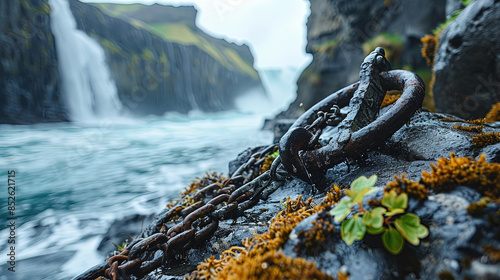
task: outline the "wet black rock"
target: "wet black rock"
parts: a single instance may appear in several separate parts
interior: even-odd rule
[[[117,250],[116,245],[122,246],[124,242],[132,242],[132,239],[139,235],[143,229],[150,225],[154,217],[137,214],[133,214],[135,215],[130,215],[118,220],[115,220],[110,226],[97,248],[98,251],[104,254],[107,254]]]
[[[290,238],[283,250],[288,256],[301,257],[314,261],[321,270],[334,276],[342,268],[350,273],[349,279],[438,279],[440,274],[446,271],[452,274],[457,279],[463,279],[468,276],[472,279],[498,279],[500,266],[487,261],[482,246],[487,244],[496,246],[500,243],[498,237],[500,229],[489,220],[489,216],[494,215],[499,209],[499,204],[491,205],[481,217],[474,217],[469,215],[466,209],[470,203],[479,200],[480,194],[471,188],[462,186],[449,193],[442,193],[430,196],[425,202],[410,201],[407,212],[414,213],[420,217],[422,223],[428,226],[430,232],[428,237],[422,240],[420,246],[413,246],[407,243],[400,255],[395,256],[386,251],[380,240],[380,236],[372,236],[367,234],[362,241],[355,241],[353,245],[347,246],[340,236],[328,239],[322,250],[308,256],[296,249],[299,238]],[[307,230],[312,226],[311,222],[319,218],[317,214],[303,221],[294,229],[291,236],[296,236],[300,231]],[[378,193],[366,197],[364,201],[375,197],[380,198],[384,190],[379,189]],[[481,270],[475,269],[471,262],[485,267]]]
[[[30,1],[0,1],[0,123],[24,124],[38,122],[51,122],[67,120],[67,114],[60,96],[60,82],[55,42],[50,27],[50,8],[46,0],[34,0]]]
[[[477,0],[468,5],[455,20],[450,23],[443,31],[439,39],[439,47],[434,62],[435,81],[433,89],[437,112],[450,113],[468,119],[483,118],[495,103],[500,102],[500,54],[500,28],[498,24],[500,20],[500,2],[491,0]]]
[[[445,20],[446,0],[434,0],[380,1],[376,0],[364,1],[343,0],[339,1],[327,0],[312,0],[311,5],[311,12],[307,24],[307,35],[308,43],[305,51],[313,55],[313,61],[303,72],[298,80],[297,98],[286,111],[278,115],[277,118],[297,118],[302,112],[300,102],[307,109],[337,89],[359,80],[359,66],[367,54],[361,47],[375,37],[390,34],[380,42],[389,44],[383,46],[387,51],[392,47],[394,56],[389,58],[394,69],[410,65],[415,70],[428,71],[425,60],[421,55],[421,45],[420,38],[431,32],[437,25]],[[400,44],[393,42],[400,40]]]
[[[482,215],[472,217],[466,210],[470,203],[480,200],[481,195],[475,190],[466,186],[459,186],[453,192],[432,194],[428,200],[421,202],[409,199],[408,211],[417,214],[430,231],[429,237],[423,239],[418,247],[406,243],[401,255],[395,256],[388,253],[380,241],[380,236],[367,236],[361,241],[357,241],[348,247],[339,235],[340,224],[336,226],[336,233],[329,237],[327,241],[313,249],[314,255],[306,255],[297,249],[297,233],[311,227],[311,223],[318,215],[310,217],[299,224],[290,235],[290,239],[283,248],[284,253],[293,257],[302,257],[314,261],[319,268],[332,276],[336,276],[339,269],[350,271],[350,279],[436,279],[440,273],[449,272],[459,280],[467,276],[473,279],[497,279],[499,266],[486,256],[482,246],[488,244],[500,247],[500,227],[493,222],[500,219],[496,214],[500,205],[493,203],[487,207]],[[257,205],[249,209],[240,218],[221,221],[215,235],[203,244],[175,256],[175,260],[167,264],[162,274],[150,274],[147,279],[181,279],[183,273],[189,272],[201,261],[213,255],[218,257],[221,252],[231,246],[240,245],[243,239],[268,230],[268,226],[272,218],[283,209],[282,203],[289,197],[293,199],[303,194],[304,198],[311,197],[315,203],[320,203],[328,189],[335,184],[345,189],[356,178],[375,174],[379,177],[375,186],[380,188],[378,192],[366,196],[365,201],[372,198],[381,198],[383,193],[382,188],[389,182],[394,180],[394,175],[406,174],[406,178],[417,181],[421,178],[422,171],[431,172],[430,164],[440,157],[449,158],[451,152],[455,152],[456,156],[477,158],[484,152],[488,162],[498,162],[500,143],[483,148],[475,147],[472,142],[473,133],[462,131],[452,127],[458,123],[440,120],[451,116],[423,111],[412,117],[408,125],[403,126],[379,149],[356,156],[349,160],[349,168],[345,162],[329,169],[317,193],[313,193],[313,188],[299,179],[289,179],[283,182],[277,182],[281,186],[265,201],[261,200]],[[232,172],[247,161],[259,148],[249,149],[243,152],[230,164]],[[324,130],[321,142],[326,143],[332,136],[336,129]],[[485,128],[486,132],[499,131],[494,128]]]

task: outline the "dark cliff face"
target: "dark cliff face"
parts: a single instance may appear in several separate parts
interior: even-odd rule
[[[230,56],[236,54],[240,57],[245,57],[250,69],[228,60],[221,61],[216,59],[220,50],[215,50],[215,56],[210,55],[197,45],[188,43],[182,44],[168,41],[154,34],[148,30],[148,23],[131,17],[136,16],[132,13],[125,17],[116,18],[103,13],[99,8],[74,0],[70,0],[70,5],[79,28],[99,41],[105,50],[108,62],[123,105],[132,112],[138,114],[162,114],[168,111],[186,112],[192,109],[199,109],[203,111],[216,111],[234,108],[234,98],[253,87],[259,87],[264,92],[259,76],[253,68],[253,58],[248,47],[240,47],[241,56],[232,49],[225,50]],[[176,21],[176,27],[194,23],[193,12],[188,8],[181,8],[181,13],[173,17],[172,21]],[[186,14],[186,19],[179,21],[180,14]],[[180,34],[181,38],[186,37],[190,34]],[[153,12],[159,7],[151,7]],[[168,13],[163,15],[168,19]],[[240,70],[245,67],[246,72]]]
[[[196,10],[191,7],[174,8],[161,5],[143,6],[149,9],[146,14],[137,11],[119,19],[102,12],[97,7],[74,0],[68,0],[79,28],[98,41],[103,47],[123,105],[132,113],[141,115],[154,114],[161,115],[168,111],[188,112],[193,109],[205,111],[217,111],[231,109],[237,96],[251,89],[258,88],[264,93],[260,77],[253,67],[253,56],[247,46],[239,46],[208,36],[195,26]],[[43,122],[68,121],[68,114],[61,97],[60,81],[55,41],[50,26],[50,7],[46,0],[0,1],[0,123],[11,123],[16,124]],[[172,38],[165,38],[155,35],[155,31],[162,33],[166,27],[174,27]],[[170,26],[160,25],[159,18],[168,19]],[[197,43],[175,41],[193,37]],[[190,30],[194,32],[186,35],[183,30]],[[149,24],[160,29],[154,31]],[[134,18],[141,16],[141,20]]]
[[[54,40],[50,28],[50,8],[46,0],[23,0],[19,1],[0,1],[0,123],[25,124],[23,123],[64,121],[68,119],[60,96],[58,67]]]
[[[489,0],[479,0],[471,3],[443,30],[439,37],[439,46],[436,53],[434,66],[435,80],[433,90],[437,111],[453,114],[462,118],[469,119],[484,118],[493,105],[500,101],[500,41],[500,28],[498,24],[500,17],[500,2]]]
[[[421,45],[420,38],[429,32],[441,22],[445,20],[446,0],[394,0],[390,1],[374,0],[355,1],[351,0],[311,0],[311,13],[307,24],[308,36],[307,52],[313,54],[313,60],[298,79],[297,99],[285,114],[289,117],[295,117],[302,111],[298,104],[303,103],[305,108],[309,108],[317,102],[331,93],[345,86],[358,80],[359,67],[365,55],[371,51],[377,46],[383,46],[394,69],[410,65],[414,71],[427,66],[420,52]]]

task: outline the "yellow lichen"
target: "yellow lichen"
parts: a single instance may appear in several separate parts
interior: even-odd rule
[[[288,258],[276,252],[281,248],[288,239],[289,234],[297,224],[307,217],[319,211],[311,206],[312,198],[303,203],[301,195],[297,200],[287,200],[285,209],[272,219],[268,231],[260,235],[256,235],[251,239],[247,239],[243,240],[243,247],[233,247],[222,253],[218,261],[214,256],[199,264],[196,271],[191,274],[187,279],[281,279],[287,278],[279,275],[289,275],[289,277],[298,277],[306,275],[320,279],[333,279],[329,276],[324,274],[311,264],[300,258]],[[277,261],[272,262],[267,258],[271,256]],[[296,266],[298,269],[291,269],[290,265]]]
[[[500,102],[499,102],[495,104],[494,104],[490,110],[487,114],[485,118],[486,120],[486,122],[491,123],[498,121],[500,121]]]
[[[317,269],[314,262],[306,260],[302,258],[294,258],[288,257],[277,251],[270,251],[263,254],[254,254],[251,256],[245,256],[241,262],[236,265],[227,266],[227,271],[222,271],[225,275],[221,277],[217,277],[217,279],[233,279],[237,280],[246,279],[252,280],[265,279],[329,279],[333,280],[333,278]]]
[[[484,254],[489,257],[491,259],[496,263],[500,262],[500,249],[495,247],[495,246],[488,244],[482,246],[483,250],[487,253]]]
[[[277,157],[279,155],[275,152],[267,156],[264,161],[260,170],[260,174],[261,174],[269,170],[272,164]]]
[[[430,193],[428,189],[424,185],[417,182],[414,182],[405,178],[405,174],[404,173],[400,179],[396,174],[394,177],[396,181],[389,182],[383,190],[387,193],[395,189],[398,194],[407,193],[409,197],[411,197],[421,201],[427,199]]]
[[[335,227],[330,219],[326,219],[325,217],[319,219],[312,222],[313,227],[307,230],[299,232],[298,237],[300,241],[296,246],[296,250],[299,252],[305,251],[306,255],[314,255],[324,242],[326,242],[328,236],[329,236],[335,232]]]
[[[477,125],[483,125],[485,123],[486,119],[482,118],[484,119],[465,120],[460,120],[452,118],[442,118],[439,120],[446,122],[459,122],[472,124]]]
[[[489,197],[484,197],[479,200],[479,201],[471,203],[467,208],[468,213],[472,216],[479,216],[483,214],[485,208],[491,200]]]
[[[494,199],[500,197],[500,167],[500,163],[487,163],[485,160],[485,154],[481,155],[477,161],[473,159],[464,157],[460,158],[455,157],[451,152],[449,160],[445,158],[437,159],[438,165],[431,164],[432,170],[430,174],[422,170],[422,177],[421,181],[425,186],[438,192],[449,191],[459,185],[463,185],[475,188],[481,193]]]
[[[426,59],[427,65],[434,65],[434,59],[438,46],[438,37],[431,35],[427,35],[420,39],[423,44],[423,46],[421,50],[422,56]]]
[[[398,100],[401,95],[401,94],[392,95],[386,94],[382,103],[380,107],[381,108],[383,108],[391,104],[392,104]]]
[[[216,172],[208,173],[202,178],[195,178],[198,180],[193,181],[188,187],[181,191],[180,196],[177,200],[172,201],[167,204],[167,208],[171,208],[175,206],[178,200],[183,200],[184,206],[188,206],[195,202],[189,195],[194,193],[198,190],[203,188],[213,183],[220,183],[227,179],[220,174]]]
[[[483,147],[494,144],[499,143],[500,143],[500,133],[483,133],[473,137],[473,142],[475,146],[479,147]]]
[[[328,191],[326,196],[324,200],[321,203],[321,204],[316,207],[315,207],[318,211],[326,210],[330,209],[333,205],[340,201],[341,198],[345,196],[345,191],[340,189],[337,185],[334,185],[333,188]]]
[[[456,125],[452,128],[470,132],[477,133],[481,133],[483,129],[483,126],[466,126]]]

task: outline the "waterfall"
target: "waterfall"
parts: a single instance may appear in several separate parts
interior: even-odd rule
[[[62,90],[63,98],[69,112],[69,116],[72,121],[89,121],[101,118],[109,118],[117,116],[122,106],[119,100],[116,87],[112,78],[107,64],[106,64],[104,51],[98,42],[82,31],[78,30],[76,22],[71,11],[67,0],[49,0],[49,4],[51,8],[51,27],[55,40],[57,51],[59,70],[62,82]]]

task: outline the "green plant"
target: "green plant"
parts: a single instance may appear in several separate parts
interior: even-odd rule
[[[385,193],[381,202],[382,207],[376,207],[370,210],[364,209],[362,202],[364,195],[378,191],[374,186],[377,179],[376,174],[368,178],[361,176],[352,182],[350,189],[346,189],[346,196],[342,198],[339,202],[329,213],[334,217],[334,222],[339,222],[343,221],[341,225],[341,237],[347,245],[352,245],[355,240],[362,240],[366,232],[373,235],[381,234],[382,242],[385,248],[392,254],[399,254],[403,248],[405,239],[412,245],[418,246],[421,239],[427,237],[429,232],[426,226],[422,225],[418,216],[411,213],[406,213],[406,209],[408,204],[408,197],[406,193],[397,194],[395,190]],[[352,213],[351,217],[347,219],[345,218]]]
[[[439,26],[432,31],[432,32],[434,35],[439,37],[439,36],[444,29],[453,21],[454,21],[463,10],[463,8],[458,10],[457,10],[451,14],[449,18],[444,22],[438,25]],[[465,9],[473,0],[462,0],[460,1]]]

